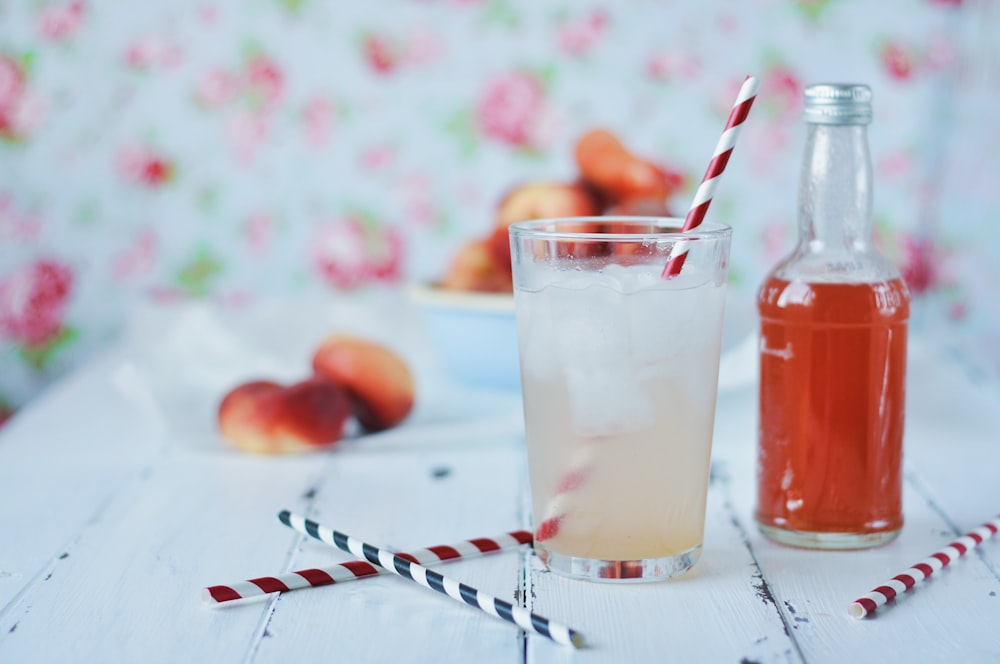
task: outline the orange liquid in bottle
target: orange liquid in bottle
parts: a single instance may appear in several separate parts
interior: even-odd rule
[[[902,527],[901,468],[904,409],[907,323],[909,315],[909,295],[901,279],[863,284],[791,282],[771,277],[762,285],[758,299],[761,327],[757,521],[764,526],[806,533],[835,534],[867,534],[897,531]]]

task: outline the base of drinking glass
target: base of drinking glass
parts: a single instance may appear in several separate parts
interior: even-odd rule
[[[577,557],[548,550],[543,545],[536,542],[535,547],[537,554],[549,570],[561,576],[590,581],[612,583],[634,583],[662,581],[682,574],[691,568],[700,557],[702,546],[698,545],[677,555],[658,558],[631,560],[608,560]]]
[[[820,532],[803,531],[780,528],[757,522],[758,528],[763,535],[772,540],[781,544],[801,548],[831,550],[846,550],[871,548],[883,545],[895,539],[902,529],[896,529],[870,533]]]

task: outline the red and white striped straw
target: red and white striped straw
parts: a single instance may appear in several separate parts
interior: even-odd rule
[[[939,570],[946,566],[1000,531],[1000,515],[964,535],[944,548],[891,579],[887,583],[876,588],[871,592],[850,605],[848,612],[852,617],[859,619],[866,617],[901,593],[906,592]]]
[[[402,557],[283,509],[278,516],[282,523],[293,529],[385,569],[389,572],[517,626],[524,631],[544,636],[559,644],[581,649],[584,644],[583,635],[575,630],[533,613],[522,607],[513,605]]]
[[[682,228],[686,233],[702,223],[715,193],[720,178],[729,160],[740,132],[755,99],[759,80],[753,76],[747,76],[740,89],[726,124],[724,131],[720,137],[702,180],[696,192]],[[687,243],[678,243],[663,270],[661,277],[669,278],[678,275],[685,261],[688,248]]]
[[[686,232],[700,225],[703,221],[721,176],[729,160],[739,134],[755,99],[759,80],[752,76],[747,76],[740,89],[724,129],[681,229]],[[595,440],[588,440],[578,450],[560,481],[541,521],[535,528],[535,540],[540,542],[550,539],[558,534],[564,520],[569,516],[573,495],[590,474]],[[661,275],[664,279],[678,275],[686,258],[688,247],[686,241],[675,245]]]
[[[582,440],[572,458],[568,468],[562,475],[553,495],[547,505],[541,521],[535,528],[534,539],[538,542],[544,542],[558,535],[566,518],[572,514],[573,510],[574,495],[580,486],[588,480],[594,465],[595,445],[599,445],[607,437],[603,436],[591,436]]]
[[[205,603],[217,605],[231,601],[281,592],[341,583],[387,573],[382,569],[365,561],[357,560],[324,567],[306,569],[275,576],[261,577],[225,585],[215,585],[202,589],[202,598]],[[400,557],[426,566],[462,559],[475,558],[486,554],[512,549],[532,542],[531,532],[520,530],[489,538],[476,538],[448,545],[438,545],[407,553],[398,553]]]

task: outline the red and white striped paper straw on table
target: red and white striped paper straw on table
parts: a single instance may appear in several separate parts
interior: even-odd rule
[[[356,560],[334,565],[301,570],[275,576],[261,577],[229,584],[206,587],[202,591],[202,600],[209,604],[216,605],[232,601],[274,593],[335,584],[388,573],[366,561]],[[495,552],[513,549],[519,546],[532,543],[531,532],[520,530],[488,538],[476,538],[452,544],[434,546],[411,552],[396,554],[408,560],[427,566],[455,560],[472,558]]]
[[[851,604],[848,611],[851,616],[858,619],[866,617],[901,593],[908,591],[918,583],[923,581],[935,572],[946,566],[1000,531],[1000,515],[964,535],[944,548],[891,579],[868,594]]]
[[[753,76],[747,76],[740,89],[717,145],[693,200],[682,227],[682,231],[689,231],[701,224],[713,199],[719,180],[727,165],[742,127],[746,120],[756,96],[759,80]],[[689,243],[683,242],[675,245],[673,253],[662,271],[662,278],[669,278],[678,275],[686,258]]]
[[[286,526],[383,568],[396,575],[517,626],[526,632],[544,636],[559,644],[576,648],[583,648],[584,640],[581,633],[566,626],[499,599],[390,552],[296,514],[284,509],[277,517]]]

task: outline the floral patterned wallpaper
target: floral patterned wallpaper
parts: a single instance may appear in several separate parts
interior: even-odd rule
[[[687,187],[673,204],[681,213],[704,169],[741,80],[750,72],[762,78],[759,96],[710,213],[734,226],[733,286],[748,302],[766,269],[791,247],[803,130],[798,118],[802,88],[809,82],[839,80],[870,83],[875,93],[875,121],[870,132],[876,175],[876,227],[883,249],[899,263],[921,302],[915,323],[946,332],[956,345],[979,344],[981,365],[1000,370],[1000,321],[993,284],[1000,275],[990,250],[998,238],[1000,118],[1000,8],[994,0],[768,0],[683,2],[676,0],[383,0],[365,3],[311,0],[181,0],[138,4],[101,0],[0,0],[0,418],[114,339],[135,301],[207,298],[229,307],[257,299],[435,278],[463,239],[488,229],[497,200],[516,182],[573,179],[572,142],[589,127],[609,127],[634,151],[684,175]]]

